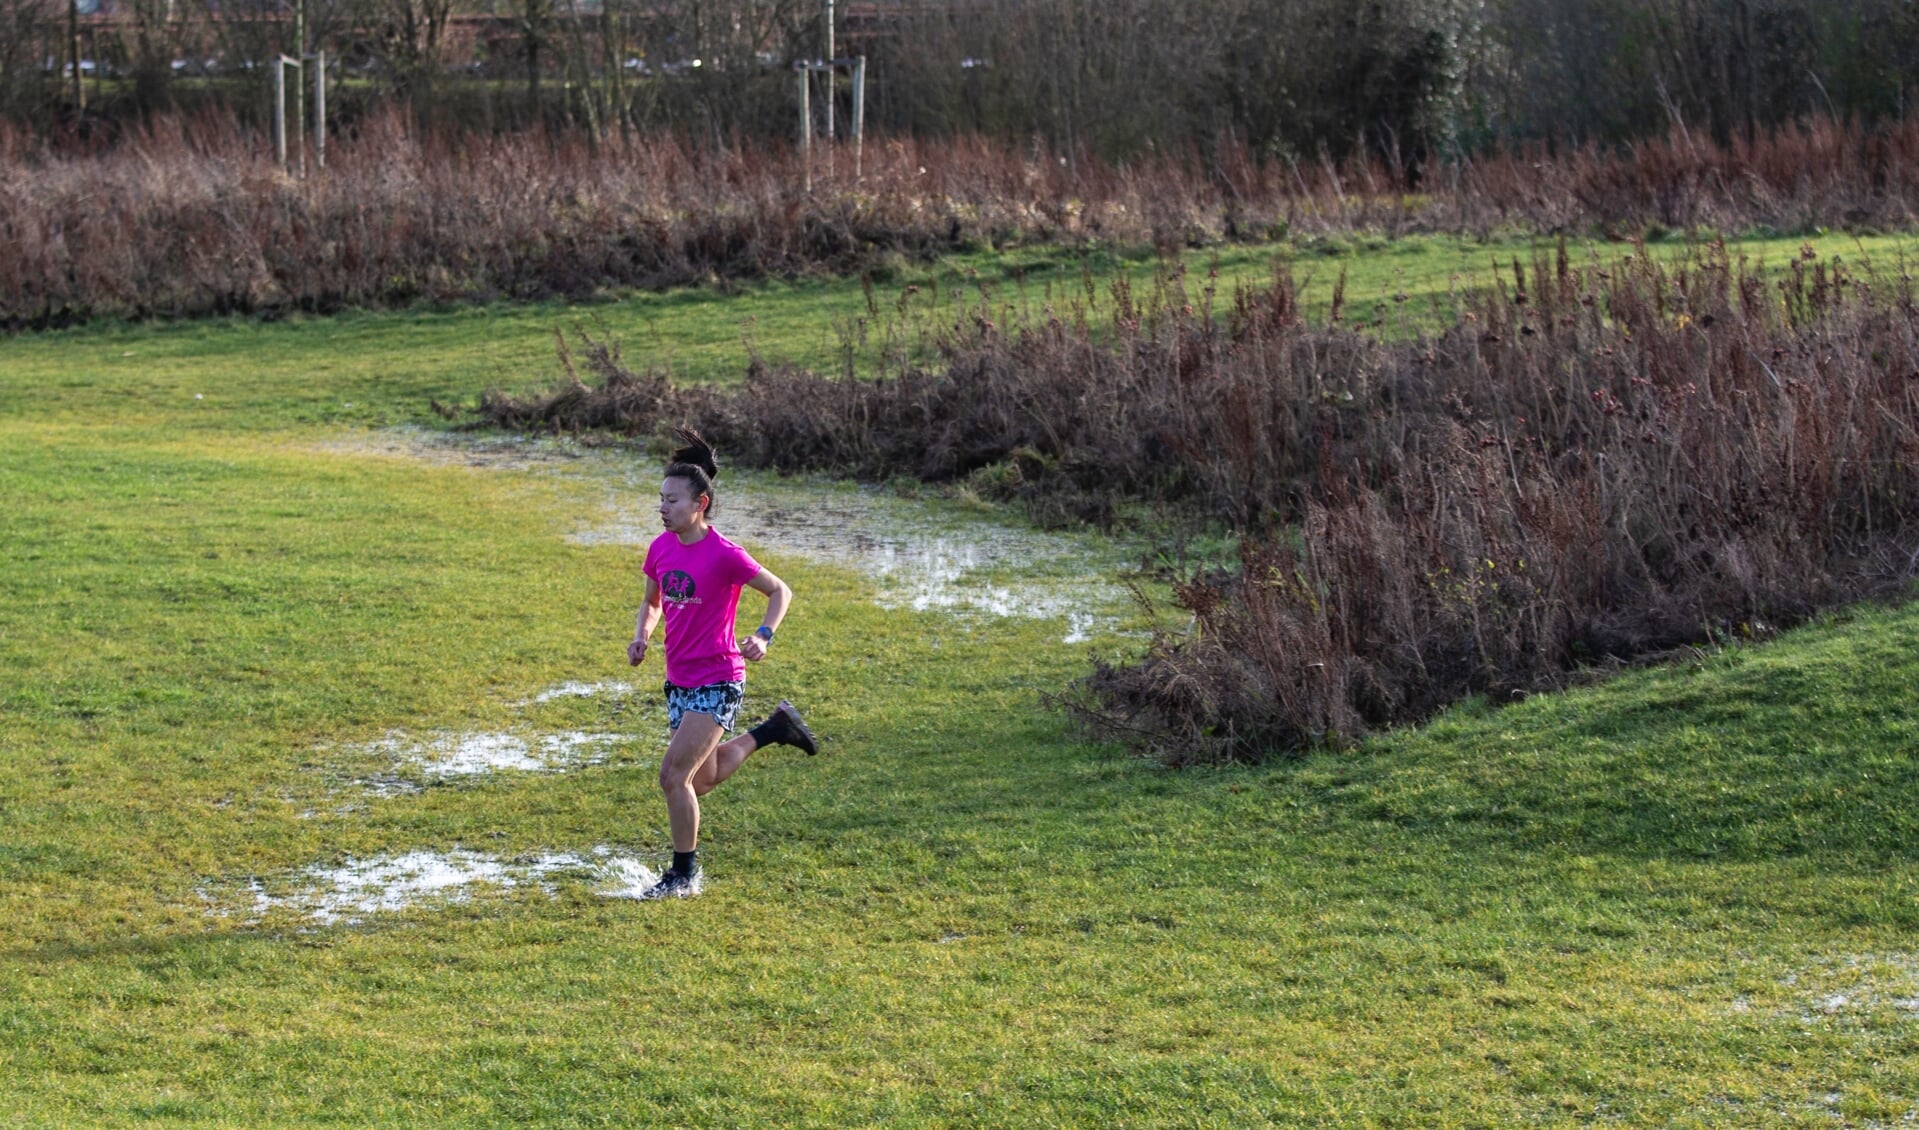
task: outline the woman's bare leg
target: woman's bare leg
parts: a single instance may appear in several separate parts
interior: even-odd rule
[[[712,757],[705,761],[691,781],[696,796],[704,796],[718,784],[732,775],[758,747],[757,741],[748,733],[743,733],[717,746]]]
[[[713,760],[724,731],[711,714],[686,712],[671,738],[660,771],[660,786],[665,797],[675,852],[691,852],[697,848],[700,819],[698,796],[705,789],[696,789],[694,781]]]
[[[703,762],[690,781],[696,796],[704,796],[716,786],[734,774],[761,745],[750,729],[717,746],[712,756]],[[805,742],[810,743],[814,740],[789,704],[783,701],[781,707],[769,721],[777,719],[782,712],[788,714],[801,731]],[[811,745],[801,747],[811,750]]]

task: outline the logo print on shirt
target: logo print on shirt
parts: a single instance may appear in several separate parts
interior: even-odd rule
[[[693,577],[685,571],[675,570],[669,572],[662,578],[661,591],[665,598],[677,604],[684,604],[694,601],[696,589]]]

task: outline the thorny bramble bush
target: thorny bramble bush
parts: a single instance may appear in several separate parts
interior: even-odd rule
[[[1223,139],[1207,156],[1168,154],[1124,165],[975,138],[877,141],[866,146],[859,177],[845,149],[814,156],[810,192],[802,154],[781,145],[711,148],[666,133],[609,142],[596,150],[575,136],[524,133],[499,136],[426,130],[392,110],[333,142],[325,172],[294,179],[273,168],[270,143],[222,117],[158,117],[122,142],[84,153],[52,152],[4,121],[0,128],[0,328],[46,327],[101,317],[173,317],[589,295],[601,290],[869,269],[889,256],[928,257],[951,250],[1041,242],[1172,249],[1291,234],[1535,231],[1637,235],[1650,227],[1801,231],[1814,226],[1909,227],[1919,204],[1919,119],[1875,128],[1819,121],[1719,147],[1682,130],[1620,151],[1495,152],[1431,170],[1415,191],[1404,170],[1376,164],[1258,160],[1242,145]]]
[[[1561,685],[1576,674],[1730,636],[1764,635],[1828,607],[1902,587],[1919,563],[1919,342],[1910,277],[1863,277],[1805,252],[1786,269],[1768,273],[1718,247],[1671,267],[1639,251],[1610,266],[1571,264],[1562,243],[1478,298],[1451,331],[1402,344],[1301,322],[1289,277],[1220,304],[1176,275],[1147,303],[1118,288],[1098,323],[1083,308],[1016,331],[993,324],[984,306],[943,343],[944,361],[869,380],[756,368],[737,391],[687,390],[624,370],[610,345],[588,341],[598,389],[571,375],[559,393],[525,402],[490,396],[487,416],[520,427],[614,426],[634,433],[691,421],[746,464],[956,482],[1026,501],[1043,517],[1111,518],[1122,499],[1145,499],[1224,519],[1245,534],[1238,569],[1181,580],[1173,598],[1191,625],[1158,632],[1140,661],[1099,664],[1066,698],[1083,719],[1178,762],[1259,757],[1422,718],[1467,695],[1504,698]]]

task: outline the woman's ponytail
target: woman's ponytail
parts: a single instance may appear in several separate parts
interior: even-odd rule
[[[674,433],[683,445],[673,451],[665,468],[664,477],[687,479],[695,496],[704,495],[709,499],[705,513],[710,516],[716,506],[717,500],[714,484],[718,474],[717,456],[712,447],[697,431],[687,427],[678,427]]]

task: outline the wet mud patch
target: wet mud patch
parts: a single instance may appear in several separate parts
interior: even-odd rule
[[[326,796],[378,800],[416,795],[435,787],[475,782],[504,775],[557,775],[616,763],[628,765],[641,763],[633,755],[637,740],[624,733],[565,730],[545,732],[518,729],[510,731],[474,732],[435,731],[419,735],[396,730],[374,741],[321,746],[309,768],[321,778]],[[360,805],[351,802],[335,810],[340,816],[357,809]],[[309,807],[301,816],[312,817],[317,811]]]
[[[1780,1019],[1795,1022],[1802,1026],[1897,1032],[1904,1038],[1919,1033],[1919,954],[1909,953],[1847,955],[1829,959],[1790,973],[1782,981],[1789,1002],[1774,1013]],[[1751,1003],[1742,999],[1734,1004],[1735,1011],[1751,1011]]]
[[[1035,530],[967,512],[952,503],[903,498],[881,488],[763,475],[739,475],[724,486],[714,526],[749,547],[849,568],[871,579],[871,599],[880,607],[949,613],[966,619],[1055,619],[1064,622],[1063,642],[1082,642],[1116,629],[1129,603],[1125,590],[1111,579],[1125,567],[1119,549],[1108,539]],[[646,546],[661,529],[650,502],[658,487],[650,481],[608,500],[609,519],[573,536],[580,544]]]
[[[479,436],[468,433],[446,433],[408,426],[347,434],[319,445],[320,450],[356,456],[373,456],[424,462],[442,466],[458,466],[502,470],[555,470],[573,467],[604,454],[600,449],[563,438],[510,435]]]
[[[323,742],[313,747],[303,770],[307,784],[281,793],[282,802],[299,807],[300,819],[312,819],[327,811],[341,817],[363,809],[370,802],[417,795],[434,788],[472,784],[499,778],[550,776],[600,768],[628,769],[656,764],[665,747],[665,705],[637,694],[635,687],[625,681],[573,681],[553,685],[506,705],[513,717],[503,728],[492,730],[392,730],[372,740]]]
[[[541,691],[529,700],[516,704],[520,706],[539,705],[570,699],[624,699],[634,694],[636,689],[632,684],[621,681],[591,682],[571,681]]]
[[[1060,621],[1062,643],[1077,644],[1120,633],[1134,611],[1130,595],[1117,580],[1137,557],[1137,550],[1104,535],[1045,531],[940,497],[904,497],[886,488],[728,468],[721,481],[714,527],[752,549],[850,569],[870,579],[872,600],[881,607],[945,613],[974,622],[1014,618]],[[574,440],[522,436],[478,437],[410,429],[380,431],[337,441],[325,449],[351,454],[416,459],[436,464],[559,475],[604,490],[603,517],[569,536],[575,544],[644,547],[661,531],[655,505],[660,471],[653,459],[637,457],[631,447],[593,447]]]
[[[586,852],[531,853],[506,857],[460,849],[440,852],[422,850],[346,860],[335,864],[315,865],[270,878],[252,877],[203,885],[199,892],[209,915],[252,926],[288,921],[307,927],[362,924],[379,916],[465,903],[482,896],[505,896],[528,892],[547,898],[557,897],[562,883],[578,883],[605,897],[626,898],[657,881],[658,873],[602,844]]]
[[[506,732],[459,733],[439,732],[417,737],[397,732],[353,751],[364,756],[390,761],[401,776],[414,775],[431,781],[504,772],[559,773],[605,763],[623,735],[570,731],[531,735]]]

